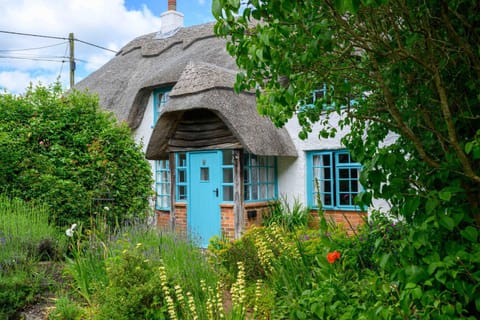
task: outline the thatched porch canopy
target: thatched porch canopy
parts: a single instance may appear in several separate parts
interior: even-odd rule
[[[241,147],[252,153],[259,155],[284,156],[297,156],[296,150],[286,129],[277,129],[269,119],[261,116],[257,113],[255,94],[249,93],[234,94],[233,87],[235,80],[235,71],[204,63],[190,63],[186,67],[180,78],[171,93],[169,102],[160,116],[147,148],[147,159],[160,159],[167,158],[168,152],[172,151],[173,144],[172,139],[183,121],[193,121],[185,118],[194,109],[199,120],[205,118],[210,113],[219,118],[225,125],[228,132],[222,134],[218,127],[212,135],[212,144],[203,147],[212,148]],[[190,148],[186,147],[185,150],[196,150],[195,144]],[[198,129],[205,122],[197,122]],[[206,134],[200,130],[197,134]],[[228,139],[228,133],[233,137]],[[194,120],[192,126],[196,125]],[[214,143],[218,139],[218,144]]]

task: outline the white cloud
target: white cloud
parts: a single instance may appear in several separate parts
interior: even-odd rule
[[[154,32],[160,29],[160,18],[156,16],[144,5],[141,10],[128,11],[125,7],[124,0],[9,0],[0,0],[0,7],[2,7],[2,18],[0,22],[0,30],[16,32],[55,36],[68,38],[70,32],[74,33],[75,38],[115,50],[119,49],[134,38],[147,33]],[[0,33],[0,86],[6,86],[9,91],[23,92],[30,82],[44,81],[48,84],[55,80],[60,72],[62,56],[68,56],[68,43],[64,40],[29,37],[4,33]],[[77,74],[81,77],[98,68],[113,57],[113,53],[80,43],[75,41],[75,57],[82,60],[77,62]],[[20,49],[44,47],[51,45],[57,45],[52,47],[34,50],[9,52],[3,50],[10,49]],[[63,66],[62,79],[68,76],[68,62]],[[35,57],[44,60],[57,60],[57,62],[28,60]],[[4,58],[13,56],[20,59]]]
[[[55,76],[51,74],[46,74],[38,76],[34,76],[29,73],[20,71],[4,71],[0,73],[0,91],[2,92],[5,90],[12,93],[23,93],[31,82],[34,85],[40,84],[47,85],[53,83],[55,80]]]

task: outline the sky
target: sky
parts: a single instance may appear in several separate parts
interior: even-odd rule
[[[136,37],[160,30],[160,14],[167,10],[167,0],[0,0],[0,91],[18,94],[22,94],[30,84],[50,85],[58,79],[65,88],[69,88],[69,46],[68,41],[69,33],[73,33],[75,38],[74,54],[76,60],[75,83],[84,78],[114,57],[114,53]],[[211,11],[211,0],[177,0],[177,11],[184,13],[184,25],[189,26],[214,21]],[[19,35],[19,33],[47,36],[55,38]]]

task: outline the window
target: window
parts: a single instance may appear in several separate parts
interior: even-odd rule
[[[170,208],[171,197],[170,186],[170,179],[169,160],[158,160],[154,162],[155,178],[155,192],[156,190],[155,208],[158,210],[169,210]],[[155,125],[158,119],[160,113],[163,108],[168,100],[168,94],[172,88],[168,87],[169,88],[158,88],[153,91],[153,117],[154,121],[153,126]]]
[[[308,99],[299,103],[299,111],[306,111],[310,109],[318,108],[321,110],[328,110],[335,109],[337,104],[336,103],[337,99],[333,101],[334,88],[325,84],[320,88],[313,91]],[[340,109],[346,108],[348,106],[352,106],[357,105],[361,98],[352,96],[348,96],[345,100],[340,103]]]
[[[170,210],[170,179],[169,160],[155,160],[155,183],[156,197],[155,206],[157,210]]]
[[[176,200],[181,201],[187,201],[187,154],[184,152],[180,152],[176,154]]]
[[[339,151],[312,152],[307,155],[307,168],[309,203],[312,207],[317,208],[319,207],[318,199],[321,201],[323,208],[328,209],[359,210],[359,207],[354,204],[354,198],[361,190],[359,179],[361,167],[361,163],[353,162],[348,151],[343,150]]]
[[[233,180],[234,175],[233,154],[233,150],[224,150],[222,154],[222,181],[223,197],[223,201],[234,201],[234,178]]]
[[[171,91],[171,87],[167,87],[163,88],[158,88],[153,91],[153,123],[152,127],[154,127],[160,115],[168,100],[169,96],[169,92]]]
[[[251,154],[244,154],[244,197],[245,201],[258,201],[271,200],[275,198],[277,193],[276,164],[274,157],[262,156],[258,156]]]

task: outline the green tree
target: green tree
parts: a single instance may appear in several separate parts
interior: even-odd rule
[[[0,192],[29,201],[33,200],[45,202],[50,208],[51,218],[59,225],[82,222],[88,223],[96,213],[111,223],[123,222],[127,219],[145,216],[148,206],[148,198],[151,193],[151,171],[140,147],[135,143],[126,124],[117,124],[113,116],[99,109],[98,99],[94,96],[76,91],[63,92],[59,84],[48,87],[39,86],[28,88],[24,95],[15,95],[4,93],[0,95]]]
[[[241,6],[240,1],[214,0],[213,12],[218,21],[215,27],[218,35],[229,36],[227,48],[243,71],[237,75],[236,90],[256,88],[260,113],[270,116],[277,126],[282,126],[296,113],[303,128],[299,135],[304,138],[312,131],[311,124],[322,120],[325,125],[320,136],[330,136],[336,132],[321,115],[337,111],[347,116],[340,124],[351,126],[351,132],[344,140],[357,159],[367,165],[369,179],[364,181],[375,197],[386,198],[398,207],[402,216],[412,218],[422,204],[431,208],[456,200],[472,218],[478,217],[480,196],[480,110],[479,106],[480,56],[478,51],[480,14],[479,2],[466,0],[448,1],[303,1],[244,1]],[[327,84],[328,94],[322,99],[316,99],[315,107],[299,108],[301,101],[307,101],[313,90],[320,88]],[[399,134],[393,146],[381,148],[381,143],[389,133]],[[425,198],[420,204],[410,198]],[[325,112],[325,104],[336,107]]]
[[[479,247],[480,201],[480,6],[477,0],[425,1],[401,0],[306,0],[300,1],[278,0],[213,0],[212,11],[217,20],[215,30],[218,35],[228,37],[227,48],[242,71],[237,76],[236,91],[256,88],[259,113],[270,117],[277,126],[282,126],[295,115],[302,127],[300,138],[306,138],[312,131],[312,124],[318,122],[323,124],[319,137],[335,136],[337,128],[329,125],[328,117],[337,113],[342,115],[340,126],[349,126],[350,132],[342,141],[356,160],[364,165],[361,181],[367,192],[357,199],[365,205],[370,205],[372,197],[387,199],[392,205],[391,213],[410,223],[410,232],[396,258],[384,254],[382,264],[403,286],[402,306],[414,305],[418,313],[428,314],[425,299],[436,296],[440,315],[479,315],[480,301],[463,295],[479,295],[480,274],[474,272],[480,268]],[[306,107],[313,91],[326,85],[327,95]],[[461,306],[446,302],[445,296],[455,297]],[[397,138],[389,145],[382,144],[390,134]]]

